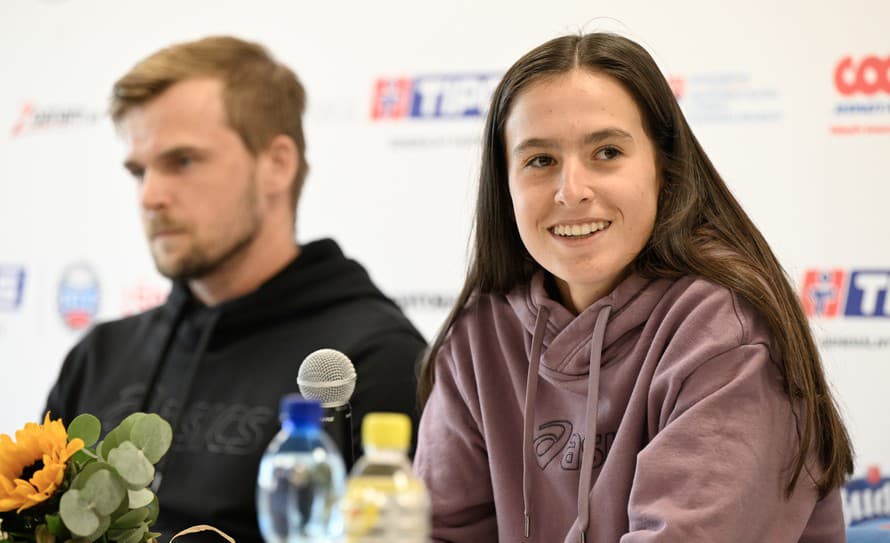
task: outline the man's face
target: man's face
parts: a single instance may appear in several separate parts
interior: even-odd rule
[[[237,133],[228,126],[222,99],[222,83],[214,79],[193,79],[176,83],[152,100],[127,112],[121,124],[129,152],[124,164],[139,183],[142,224],[158,271],[168,278],[199,279],[219,270],[234,259],[238,258],[256,238],[262,225],[262,215],[256,179],[256,163]]]

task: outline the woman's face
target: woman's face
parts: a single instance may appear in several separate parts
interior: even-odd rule
[[[510,193],[521,239],[531,256],[555,277],[565,305],[578,313],[610,291],[625,275],[631,263],[647,243],[655,223],[659,185],[654,146],[644,130],[641,115],[632,97],[617,81],[603,74],[577,69],[568,73],[533,83],[516,97],[505,126],[505,134]]]

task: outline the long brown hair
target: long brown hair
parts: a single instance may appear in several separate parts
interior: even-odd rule
[[[767,318],[782,356],[781,370],[786,394],[802,406],[803,429],[786,493],[792,493],[811,450],[815,451],[823,471],[816,483],[822,496],[841,484],[852,469],[852,447],[825,378],[819,354],[795,291],[770,247],[729,190],[693,134],[669,85],[651,57],[640,45],[624,37],[606,33],[565,36],[551,40],[526,54],[507,71],[494,93],[485,128],[472,249],[465,283],[451,312],[424,359],[419,380],[419,402],[423,407],[435,383],[435,358],[458,315],[474,293],[504,294],[528,281],[540,267],[529,254],[520,239],[509,192],[504,134],[504,127],[516,96],[532,83],[577,69],[585,69],[613,77],[632,95],[642,115],[644,127],[654,143],[661,182],[656,221],[652,236],[632,265],[637,273],[650,278],[674,278],[686,275],[702,276],[739,294]]]

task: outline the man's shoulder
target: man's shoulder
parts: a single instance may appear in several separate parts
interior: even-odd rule
[[[139,336],[144,336],[145,332],[164,321],[162,305],[137,314],[125,316],[120,318],[99,322],[93,326],[75,346],[75,350],[92,349],[99,347],[109,348],[118,345],[122,347],[132,344],[133,338]]]

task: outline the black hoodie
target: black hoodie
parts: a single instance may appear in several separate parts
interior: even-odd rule
[[[358,377],[352,401],[356,446],[362,417],[372,411],[406,412],[417,425],[415,364],[426,343],[398,308],[376,288],[360,264],[344,257],[334,240],[321,240],[303,246],[300,256],[253,293],[212,307],[203,307],[182,283],[175,283],[166,304],[136,316],[97,325],[68,355],[46,405],[54,418],[61,417],[67,425],[78,413],[89,412],[100,418],[105,433],[131,412],[152,410],[161,414],[174,425],[174,444],[159,466],[158,496],[162,511],[154,530],[164,532],[163,541],[181,529],[196,524],[211,524],[233,536],[240,543],[260,542],[254,502],[257,467],[265,447],[279,429],[278,404],[282,395],[297,392],[296,377],[301,360],[319,348],[333,348],[346,354],[354,364]]]

